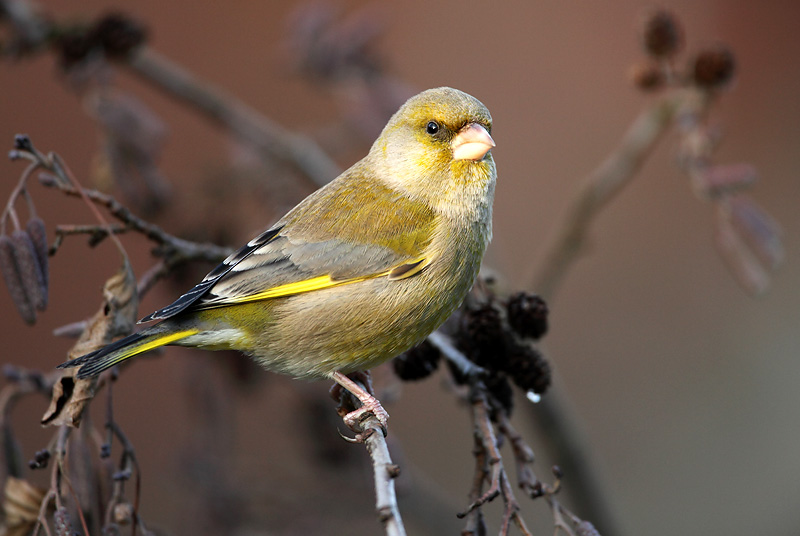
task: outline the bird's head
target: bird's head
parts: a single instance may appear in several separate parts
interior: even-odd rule
[[[441,87],[425,91],[411,98],[393,115],[371,149],[368,159],[381,179],[409,194],[431,200],[450,198],[462,188],[485,190],[494,181],[494,165],[490,151],[495,144],[491,136],[492,120],[488,109],[477,99],[456,89]]]

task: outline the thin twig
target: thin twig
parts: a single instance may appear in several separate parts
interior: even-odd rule
[[[671,125],[683,103],[691,99],[697,99],[697,89],[683,89],[669,92],[640,113],[628,129],[617,148],[593,171],[585,178],[557,226],[550,240],[546,245],[543,259],[534,270],[531,286],[542,296],[551,299],[564,279],[569,268],[583,251],[590,225],[602,209],[630,182],[645,160]]]
[[[645,160],[675,121],[682,107],[689,103],[700,115],[711,103],[696,87],[669,91],[642,111],[627,130],[616,150],[585,178],[545,247],[542,261],[535,267],[531,287],[539,294],[549,299],[556,293],[571,267],[584,249],[591,224],[597,216],[633,178]],[[597,477],[573,425],[574,418],[561,404],[557,386],[552,386],[549,395],[535,408],[529,405],[528,412],[536,423],[546,421],[545,433],[552,441],[564,466],[570,467],[570,475],[577,484],[571,488],[583,513],[607,528],[616,525],[610,510],[604,503]]]
[[[459,350],[455,346],[451,338],[440,331],[435,331],[428,336],[427,340],[442,353],[443,356],[455,365],[464,376],[470,378],[476,378],[481,377],[486,374],[485,370],[471,361]]]
[[[475,503],[482,494],[484,482],[488,481],[489,473],[487,461],[487,454],[480,437],[476,434],[473,434],[475,444],[473,453],[475,458],[475,469],[473,479],[473,485],[469,494],[470,504]],[[465,514],[466,524],[461,536],[473,536],[485,532],[485,522],[482,512],[480,508],[474,508]]]
[[[498,441],[491,418],[489,405],[485,393],[485,387],[480,380],[472,381],[470,393],[472,414],[476,447],[476,474],[471,495],[473,500],[466,510],[456,515],[461,518],[470,516],[463,534],[477,534],[476,523],[480,522],[477,512],[485,504],[501,495],[504,506],[500,535],[504,536],[508,535],[512,521],[524,535],[529,536],[531,534],[519,513],[520,508],[508,479],[498,445]],[[479,494],[481,482],[486,479],[487,472],[490,472],[488,489],[483,494]]]
[[[68,195],[81,197],[85,195],[87,199],[107,209],[109,213],[131,230],[141,233],[149,239],[161,245],[174,254],[185,260],[203,260],[211,262],[219,262],[230,254],[233,250],[210,243],[198,243],[179,238],[166,232],[158,226],[136,216],[126,207],[110,195],[95,190],[87,189],[79,190],[73,187],[54,183],[47,183],[48,186],[53,186]]]
[[[359,429],[355,439],[344,438],[353,443],[363,442],[372,461],[376,496],[376,509],[378,517],[385,529],[387,536],[405,536],[405,531],[396,498],[394,480],[399,474],[399,467],[392,462],[385,436],[385,427],[373,412],[362,415],[358,424]],[[342,387],[340,383],[336,383],[331,390],[331,396],[338,401],[337,411],[344,420],[347,427],[352,428],[347,419],[347,415],[362,404],[350,391]],[[367,371],[352,380],[365,390],[371,393],[371,379]]]
[[[43,528],[47,536],[51,536],[51,532],[47,520],[46,515],[47,509],[50,503],[55,497],[55,494],[51,488],[47,493],[41,503],[37,518],[37,522],[31,534],[34,536],[38,535],[40,527]]]
[[[141,474],[134,447],[117,423],[113,419],[111,396],[111,387],[113,383],[109,381],[108,415],[106,427],[110,434],[117,438],[122,447],[123,451],[120,458],[119,469],[114,476],[114,480],[112,496],[108,503],[105,516],[107,525],[112,522],[115,507],[122,502],[125,496],[125,484],[132,474],[134,478],[134,491],[132,525],[132,534],[136,534],[137,526],[141,521],[139,516],[141,484]]]
[[[55,227],[55,239],[49,249],[49,255],[53,255],[58,252],[66,236],[86,234],[89,235],[89,245],[93,247],[97,245],[109,236],[109,231],[115,234],[121,234],[130,231],[130,228],[119,224],[111,224],[107,226],[97,225],[70,225],[62,224]]]
[[[214,121],[223,125],[239,138],[256,148],[270,160],[276,158],[289,163],[319,186],[326,184],[341,172],[339,166],[312,140],[299,134],[289,131],[239,100],[206,82],[199,80],[186,70],[150,48],[142,47],[129,58],[128,65],[135,73],[185,104],[190,105]]]
[[[200,80],[183,68],[146,46],[140,46],[127,59],[127,64],[133,72],[183,103],[188,104],[215,122],[223,125],[239,138],[257,149],[268,159],[279,159],[290,164],[320,187],[340,174],[340,167],[311,139],[287,130],[243,102],[206,82]],[[9,20],[18,34],[29,50],[42,50],[52,36],[58,34],[56,24],[42,16],[39,10],[31,9],[29,3],[4,1],[0,5],[7,12]]]
[[[37,535],[40,527],[42,527],[48,536],[51,535],[49,524],[46,517],[47,509],[51,501],[55,504],[56,510],[62,508],[60,485],[64,464],[64,458],[66,450],[66,444],[71,431],[69,427],[62,426],[58,428],[56,445],[53,449],[55,453],[55,460],[52,466],[50,478],[50,488],[41,503],[36,525],[32,533],[33,535]]]
[[[406,533],[397,503],[397,497],[394,490],[394,480],[400,473],[400,468],[392,461],[384,434],[386,429],[377,416],[370,412],[364,414],[360,419],[356,429],[348,420],[348,415],[363,404],[337,380],[330,392],[333,399],[339,401],[336,410],[345,422],[346,426],[356,432],[356,437],[352,439],[341,436],[352,443],[364,443],[372,462],[375,484],[375,507],[380,521],[383,525],[387,536],[405,536]],[[350,379],[367,392],[372,393],[372,383],[368,371]]]
[[[76,492],[66,472],[62,471],[61,475],[72,497],[74,502],[77,506],[76,510],[84,532],[84,534],[89,535],[90,533],[85,516],[81,507],[81,504]],[[64,424],[61,428],[67,428]]]
[[[514,456],[517,474],[518,485],[527,495],[533,499],[540,497],[544,492],[543,485],[536,476],[532,468],[535,458],[533,451],[511,424],[504,413],[499,413],[498,418],[498,428],[506,437],[511,445]]]
[[[503,496],[507,498],[506,503],[506,508],[504,513],[501,534],[508,534],[511,522],[515,523],[517,527],[524,536],[532,536],[524,520],[520,514],[520,508],[514,496],[507,474],[503,472],[502,479],[502,486]]]
[[[27,193],[27,182],[31,175],[39,166],[34,162],[27,167],[22,173],[18,182],[14,189],[9,196],[8,200],[0,219],[0,232],[5,233],[6,221],[10,216],[15,229],[21,229],[19,219],[14,208],[14,204],[20,195]],[[32,207],[31,202],[28,207]]]
[[[364,443],[372,461],[376,495],[376,510],[379,518],[385,529],[387,536],[402,536],[406,534],[400,514],[395,493],[394,479],[399,475],[399,468],[392,461],[380,421],[374,415],[370,414],[360,422],[365,435]]]

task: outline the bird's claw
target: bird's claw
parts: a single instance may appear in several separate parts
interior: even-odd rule
[[[384,438],[388,435],[388,420],[389,416],[385,409],[378,403],[364,406],[346,414],[343,418],[344,422],[356,435],[354,442],[362,442],[376,429],[373,427],[364,428],[364,424],[371,416],[377,420]]]
[[[384,438],[388,433],[388,423],[389,415],[378,400],[372,395],[371,382],[368,373],[361,373],[360,381],[363,383],[363,387],[350,378],[337,371],[332,377],[337,383],[332,387],[330,395],[340,402],[337,409],[345,424],[356,434],[354,438],[344,438],[349,441],[360,443],[365,441],[377,428],[374,422],[368,423],[369,418],[374,418],[379,425]],[[348,409],[343,396],[345,391],[361,402],[362,406],[352,411],[346,412],[352,405]]]

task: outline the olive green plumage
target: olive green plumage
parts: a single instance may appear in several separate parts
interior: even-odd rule
[[[78,377],[92,376],[121,361],[165,343],[211,349],[236,349],[253,356],[267,369],[305,378],[331,377],[334,372],[348,373],[370,368],[398,354],[424,339],[460,305],[473,283],[491,235],[491,215],[496,173],[491,153],[491,118],[487,109],[473,97],[448,87],[423,92],[406,102],[389,121],[367,156],[327,185],[310,195],[271,227],[213,270],[201,283],[168,306],[142,320],[162,320],[155,325],[86,356],[64,363],[63,367],[81,366]]]

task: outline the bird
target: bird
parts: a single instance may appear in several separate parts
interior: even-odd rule
[[[492,209],[497,173],[491,150],[494,146],[491,114],[479,100],[457,89],[441,87],[421,92],[407,100],[390,119],[364,158],[303,200],[278,221],[218,265],[204,279],[179,298],[138,322],[158,322],[86,355],[62,363],[58,368],[78,367],[77,379],[90,378],[125,360],[166,344],[214,350],[236,349],[252,357],[267,370],[305,379],[331,379],[355,396],[363,405],[344,417],[352,429],[367,412],[377,417],[385,433],[389,415],[377,399],[347,375],[367,370],[419,344],[460,306],[474,283],[492,233]]]

